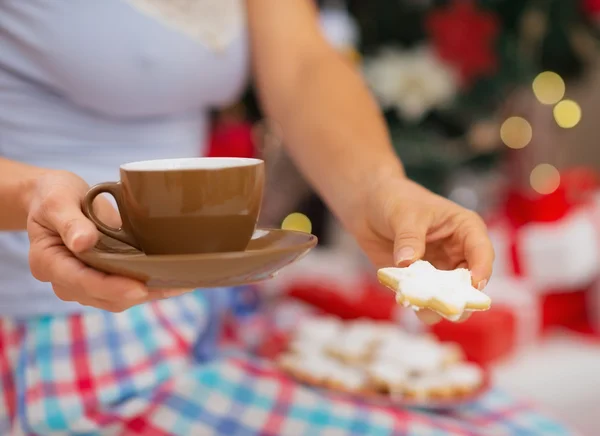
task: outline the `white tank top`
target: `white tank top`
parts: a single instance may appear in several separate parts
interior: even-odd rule
[[[63,169],[77,173],[91,184],[118,179],[118,167],[124,162],[158,158],[195,156],[203,153],[207,130],[207,113],[209,109],[232,102],[245,87],[249,62],[243,0],[1,0],[0,5],[0,156],[41,167]],[[28,264],[28,238],[24,232],[0,232],[0,315],[26,316],[82,310],[79,305],[62,302],[55,297],[49,284],[37,282],[31,275]]]

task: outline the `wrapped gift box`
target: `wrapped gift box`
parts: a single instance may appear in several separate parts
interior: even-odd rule
[[[595,288],[600,272],[600,201],[596,200],[597,181],[594,173],[579,168],[562,173],[560,187],[553,194],[541,195],[516,190],[509,193],[504,208],[487,222],[496,252],[494,276],[514,276],[526,279],[534,291],[538,294],[542,325],[545,330],[557,327],[570,327],[580,324],[588,319],[591,290]]]
[[[432,332],[442,340],[459,343],[463,348],[468,358],[482,365],[487,365],[509,356],[529,346],[538,340],[541,330],[541,318],[539,300],[537,295],[528,282],[522,279],[511,277],[494,277],[486,289],[486,293],[492,298],[492,308],[486,312],[474,313],[469,320],[463,323],[453,323],[445,321],[431,327]]]
[[[444,321],[432,327],[432,331],[441,341],[454,342],[460,344],[464,351],[467,359],[475,362],[483,366],[493,363],[512,354],[515,349],[515,339],[517,328],[516,321],[512,312],[507,307],[495,307],[484,313],[476,313],[465,323],[458,324]]]

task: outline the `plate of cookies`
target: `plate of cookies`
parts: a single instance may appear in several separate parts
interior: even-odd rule
[[[381,404],[432,409],[448,409],[455,408],[475,400],[489,389],[489,375],[482,367],[466,360],[460,347],[453,343],[442,343],[431,335],[407,333],[394,324],[370,320],[343,321],[333,317],[314,316],[303,321],[287,339],[285,345],[276,357],[276,365],[289,376],[304,384],[327,391]]]

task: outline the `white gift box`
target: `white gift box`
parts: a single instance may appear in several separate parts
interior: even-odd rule
[[[600,252],[598,226],[594,224],[593,216],[587,208],[573,213],[558,222],[546,223],[532,223],[522,227],[517,234],[517,243],[519,259],[523,276],[527,278],[535,289],[542,293],[546,290],[555,290],[559,289],[563,292],[571,290],[579,290],[584,287],[590,286],[598,276],[600,269]]]

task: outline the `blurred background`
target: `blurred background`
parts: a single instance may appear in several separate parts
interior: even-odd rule
[[[495,275],[487,290],[495,303],[490,313],[476,314],[466,324],[441,323],[431,329],[441,339],[459,342],[471,359],[491,368],[498,386],[531,399],[584,432],[595,435],[600,427],[600,415],[591,413],[600,401],[600,151],[596,141],[600,130],[600,0],[332,0],[319,2],[324,35],[364,76],[384,111],[396,149],[410,177],[436,192],[484,215],[497,250]],[[263,117],[250,88],[243,101],[214,115],[211,156],[262,156],[268,164],[268,184],[261,224],[313,232],[320,238],[320,246],[312,254],[264,286],[273,295],[285,294],[345,318],[364,317],[393,320],[412,330],[424,330],[412,312],[398,308],[389,292],[373,282],[373,269],[285,155],[278,128]]]

